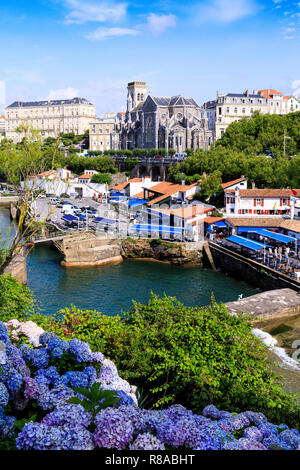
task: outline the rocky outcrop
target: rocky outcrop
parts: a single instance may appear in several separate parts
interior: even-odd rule
[[[21,254],[16,256],[6,268],[4,271],[4,274],[9,274],[17,279],[18,282],[25,285],[27,282],[27,280],[26,257]]]
[[[190,249],[183,243],[173,243],[165,241],[149,240],[144,240],[129,239],[122,241],[121,250],[122,258],[150,258],[161,261],[169,262],[176,265],[195,264],[202,264],[202,250],[196,245],[194,249]]]

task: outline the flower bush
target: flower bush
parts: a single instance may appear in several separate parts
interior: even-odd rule
[[[47,331],[52,331],[63,340],[78,339],[89,343],[92,351],[100,351],[117,365],[120,375],[129,382],[135,384],[142,393],[148,407],[164,408],[175,403],[180,403],[199,414],[208,403],[214,403],[219,409],[241,412],[251,409],[264,412],[269,420],[277,424],[284,422],[293,427],[300,423],[300,409],[294,395],[286,393],[268,363],[268,348],[252,334],[252,323],[245,316],[230,316],[224,305],[219,305],[214,302],[208,307],[186,307],[174,298],[165,296],[160,298],[152,294],[147,304],[133,303],[132,310],[121,316],[102,315],[95,311],[83,311],[73,306],[60,311],[56,316],[34,320]],[[103,369],[103,381],[107,374]]]
[[[7,443],[19,450],[90,450],[98,448],[140,450],[188,449],[197,450],[300,450],[300,435],[296,429],[290,429],[284,424],[277,426],[268,422],[264,414],[251,411],[235,413],[217,409],[214,405],[206,406],[201,413],[196,414],[181,405],[173,405],[163,410],[148,410],[139,408],[134,388],[119,376],[116,366],[100,352],[92,352],[88,343],[73,338],[69,341],[62,340],[53,333],[45,333],[34,324],[23,324],[18,321],[9,321],[7,326],[0,322],[0,339],[5,345],[5,361],[0,367],[0,442]],[[28,343],[20,343],[23,337],[27,338]]]

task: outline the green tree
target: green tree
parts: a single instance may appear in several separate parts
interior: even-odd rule
[[[106,173],[96,173],[98,174],[94,174],[91,179],[91,183],[106,184],[106,183],[110,185],[112,181],[110,174]]]

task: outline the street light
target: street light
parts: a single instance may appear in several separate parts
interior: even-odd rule
[[[291,139],[291,137],[287,136],[286,135],[286,131],[284,128],[284,158],[286,155],[286,139]]]

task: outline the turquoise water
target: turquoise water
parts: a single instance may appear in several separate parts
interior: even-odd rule
[[[190,306],[205,305],[209,304],[212,294],[219,301],[227,302],[228,301],[237,300],[239,294],[243,294],[244,297],[252,295],[258,291],[243,282],[239,282],[220,272],[216,272],[196,266],[192,267],[179,267],[153,261],[139,260],[128,260],[118,264],[84,268],[64,268],[60,266],[61,257],[55,250],[47,247],[37,246],[30,253],[27,258],[27,268],[28,286],[33,292],[38,307],[46,314],[52,314],[64,307],[73,304],[82,309],[95,309],[103,313],[113,315],[129,309],[133,299],[140,302],[147,301],[151,291],[160,295],[166,294],[176,297],[185,304]],[[7,210],[0,209],[0,229],[5,230],[9,223],[9,215]]]
[[[209,270],[198,267],[179,267],[153,261],[137,260],[129,260],[116,264],[95,267],[81,268],[61,268],[60,263],[60,257],[55,252],[44,247],[37,247],[29,254],[27,263],[28,273],[28,286],[33,290],[39,306],[48,314],[53,313],[61,307],[73,304],[83,309],[95,309],[106,314],[116,314],[122,311],[128,311],[132,303],[132,299],[141,302],[147,301],[151,291],[160,295],[166,294],[176,297],[185,304],[190,306],[205,305],[209,303],[213,293],[217,301],[224,301],[236,300],[239,294],[246,296],[251,295],[257,291],[243,283],[234,280],[220,272],[215,273]]]

